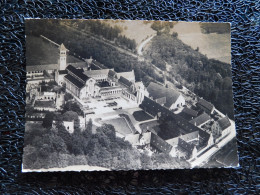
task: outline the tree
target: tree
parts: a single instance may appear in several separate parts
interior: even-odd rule
[[[87,131],[91,133],[92,133],[93,123],[91,118],[90,118],[87,125],[86,130]]]
[[[161,21],[154,21],[152,25],[151,24],[151,28],[156,31],[157,31],[157,33],[161,31],[164,27]]]
[[[176,38],[178,37],[178,33],[177,32],[173,32],[172,35],[175,39]]]
[[[46,112],[45,118],[43,120],[42,126],[46,128],[48,128],[52,127],[52,125],[54,117],[54,113],[48,112],[47,114]]]
[[[71,111],[66,111],[62,116],[63,121],[72,121],[75,120],[73,121],[78,120],[78,116],[77,112]]]
[[[69,93],[65,93],[64,97],[65,101],[67,101],[73,99],[73,96]]]
[[[73,111],[75,112],[79,115],[83,115],[83,112],[80,107],[76,102],[66,102],[64,106],[63,107],[63,113],[64,113],[68,111]]]

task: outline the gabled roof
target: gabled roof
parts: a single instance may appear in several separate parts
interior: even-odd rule
[[[64,45],[63,43],[62,43],[59,48],[61,50],[67,50]]]
[[[184,113],[191,116],[192,117],[196,117],[198,114],[198,112],[190,108],[186,107],[181,111]]]
[[[212,110],[214,109],[214,105],[207,101],[203,99],[199,99],[198,104],[199,105],[211,111]]]
[[[136,81],[135,80],[135,75],[133,70],[129,72],[125,72],[115,73],[117,74],[117,78],[123,77],[132,82]]]
[[[72,83],[77,87],[80,89],[85,86],[84,85],[84,84],[75,78],[71,75],[68,74],[63,77]]]
[[[169,153],[171,151],[172,147],[172,146],[157,135],[151,132],[151,136],[150,145],[157,150],[164,153]]]
[[[191,154],[195,146],[196,145],[187,142],[180,138],[179,137],[178,146],[180,147],[186,151],[189,153],[187,154]]]
[[[177,124],[180,128],[182,132],[182,133],[187,134],[192,132],[197,131],[200,129],[194,125],[190,123],[186,120],[183,118],[177,115],[174,115],[174,118]]]
[[[131,87],[132,83],[132,82],[125,78],[121,76],[119,80],[120,83],[127,87]]]
[[[217,121],[218,122],[221,129],[222,130],[224,130],[230,126],[231,126],[231,124],[229,119],[226,115],[226,117],[222,118]]]
[[[199,130],[199,136],[200,142],[200,146],[206,145],[207,144],[210,137],[210,134],[200,129]]]
[[[90,77],[98,75],[108,75],[109,69],[102,69],[98,70],[93,70],[85,71],[84,74]]]
[[[199,131],[195,131],[184,135],[181,135],[181,139],[182,139],[187,142],[188,142],[192,140],[200,138],[199,137]]]
[[[175,147],[176,146],[177,146],[179,141],[179,137],[177,137],[170,139],[166,140],[166,142]]]
[[[66,69],[69,71],[70,71],[85,82],[90,78],[82,72],[84,72],[84,70],[82,69],[77,69],[71,65],[68,65]]]
[[[165,107],[170,108],[172,104],[176,102],[180,95],[181,94],[172,89],[168,88],[166,88],[163,86],[153,82],[150,82],[149,86],[147,88],[148,91],[150,96],[151,97],[155,100],[161,98],[166,97],[166,102],[164,106],[167,106]]]
[[[205,113],[203,113],[197,117],[190,121],[190,123],[192,123],[194,125],[198,126],[206,122],[212,118],[208,115],[208,114],[204,112]]]

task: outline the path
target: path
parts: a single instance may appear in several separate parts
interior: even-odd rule
[[[148,42],[152,40],[152,38],[156,35],[152,35],[152,36],[145,40],[138,46],[137,51],[138,55],[143,55],[142,51],[144,47]]]
[[[208,161],[212,155],[213,155],[217,152],[229,142],[236,136],[235,125],[234,121],[231,121],[231,129],[232,129],[229,135],[223,139],[223,140],[218,143],[217,144],[218,147],[213,147],[211,148],[206,152],[200,156],[198,158],[189,160],[191,167],[195,167],[199,166],[200,167]]]

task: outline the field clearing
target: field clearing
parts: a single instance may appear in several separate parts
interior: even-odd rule
[[[28,66],[39,65],[58,64],[59,56],[59,48],[55,45],[40,37],[32,36],[26,36],[26,65]],[[75,57],[70,55],[67,55],[67,62],[70,63],[82,62],[82,61]]]
[[[104,21],[112,26],[114,26],[116,25],[122,28],[123,30],[124,31],[120,34],[127,37],[128,38],[135,40],[137,44],[138,45],[148,37],[153,36],[151,35],[156,35],[156,31],[155,31],[150,27],[152,23],[153,22],[145,22],[141,20],[132,21],[130,20],[124,20],[126,21],[118,20],[110,20]]]

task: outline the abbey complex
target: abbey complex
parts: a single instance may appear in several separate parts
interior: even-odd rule
[[[27,108],[31,108],[32,112],[26,112],[26,123],[42,123],[45,117],[46,113],[51,112],[58,113],[63,109],[66,102],[74,102],[79,106],[83,113],[79,116],[80,126],[83,132],[90,118],[93,122],[93,126],[98,127],[104,124],[110,124],[114,126],[116,131],[116,135],[128,142],[134,147],[141,151],[146,149],[151,155],[154,153],[166,153],[172,156],[187,160],[193,166],[199,166],[223,146],[235,137],[235,129],[234,122],[215,108],[213,104],[199,97],[194,98],[195,104],[193,105],[188,104],[183,93],[161,83],[152,82],[146,87],[142,81],[136,81],[134,71],[122,72],[118,72],[113,69],[106,68],[106,64],[102,64],[92,58],[86,59],[75,59],[63,43],[60,45],[55,45],[57,52],[56,59],[52,60],[49,64],[31,64],[26,66],[27,85],[26,90],[27,94],[26,98]],[[62,121],[69,134],[74,132],[74,120]],[[64,97],[68,94],[72,97],[69,100]],[[41,37],[42,41],[47,41],[46,38]],[[54,83],[50,88],[49,83]],[[53,121],[53,127],[55,127],[55,121]]]

